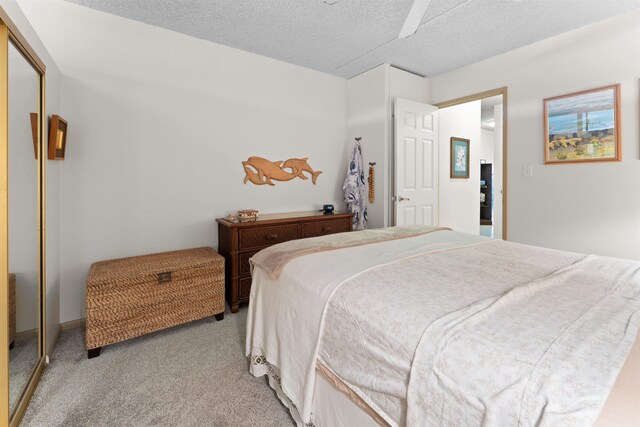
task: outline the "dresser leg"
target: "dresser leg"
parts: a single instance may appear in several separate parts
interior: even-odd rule
[[[215,315],[216,320],[218,321],[222,321],[224,318],[224,312],[220,313],[219,313]]]
[[[99,347],[97,348],[96,348],[88,350],[88,359],[91,359],[99,356],[101,352],[101,348],[103,347]]]
[[[232,313],[237,313],[239,310],[239,305],[231,305],[230,308]]]

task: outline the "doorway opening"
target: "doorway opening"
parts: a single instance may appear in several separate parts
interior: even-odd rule
[[[507,184],[506,180],[507,150],[507,87],[436,104],[440,115],[440,127],[439,146],[443,148],[440,157],[440,164],[447,169],[441,177],[439,193],[440,223],[465,232],[506,240],[507,236]],[[447,175],[452,160],[449,142],[451,138],[469,139],[468,157],[469,165],[466,179],[448,179]]]
[[[479,164],[480,162],[480,213],[479,217],[480,227],[480,235],[493,238],[502,238],[501,218],[502,206],[502,186],[500,180],[502,173],[502,166],[499,161],[502,153],[502,133],[499,128],[496,133],[496,121],[500,124],[502,120],[503,98],[502,94],[481,99],[481,131]]]

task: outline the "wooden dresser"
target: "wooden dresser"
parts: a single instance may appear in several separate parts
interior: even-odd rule
[[[294,213],[263,215],[256,221],[242,223],[238,222],[234,223],[222,218],[217,218],[218,228],[218,252],[225,257],[225,292],[227,300],[233,313],[237,312],[240,303],[248,302],[251,288],[251,277],[249,259],[260,250],[278,243],[296,239],[312,237],[348,231],[352,230],[352,213],[337,213],[330,215],[325,215],[319,212]]]

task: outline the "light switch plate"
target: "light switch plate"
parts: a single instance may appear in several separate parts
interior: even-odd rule
[[[529,177],[533,176],[533,171],[532,164],[524,164],[523,167],[523,175],[527,177]]]

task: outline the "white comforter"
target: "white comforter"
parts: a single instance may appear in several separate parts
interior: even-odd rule
[[[594,420],[637,331],[639,292],[637,263],[589,257],[480,238],[455,232],[443,231],[413,238],[308,255],[290,262],[275,282],[255,269],[247,329],[247,354],[264,359],[279,369],[281,386],[305,422],[309,422],[315,365],[318,357],[391,424],[424,425],[518,425],[553,424],[561,420],[585,424]],[[254,375],[265,374],[264,365],[251,364]]]

